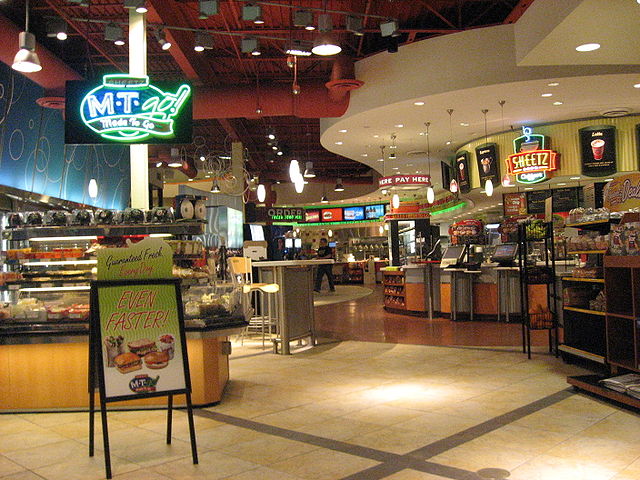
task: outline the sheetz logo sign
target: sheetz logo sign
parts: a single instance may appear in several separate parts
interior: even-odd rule
[[[118,74],[104,76],[102,84],[89,92],[82,100],[80,110],[82,120],[86,126],[104,138],[124,142],[131,142],[153,137],[169,137],[174,135],[174,118],[180,111],[191,94],[191,88],[187,85],[181,85],[175,93],[163,91],[150,83],[147,76],[140,77]]]
[[[544,135],[534,134],[532,127],[523,127],[523,135],[514,140],[514,154],[510,155],[506,161],[507,165],[508,173],[516,176],[516,181],[520,183],[530,184],[542,182],[548,178],[546,173],[557,170],[557,152],[545,148],[546,138]]]

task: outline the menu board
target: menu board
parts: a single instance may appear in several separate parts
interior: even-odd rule
[[[369,220],[370,219],[377,219],[384,216],[385,212],[385,205],[381,204],[382,205],[369,205],[365,207],[365,219]]]
[[[459,191],[462,193],[468,193],[471,188],[470,180],[469,159],[469,153],[465,151],[457,152],[455,163],[455,175],[457,179]]]
[[[320,210],[306,210],[305,213],[305,222],[320,222]]]
[[[492,180],[494,187],[499,185],[500,181],[498,165],[497,145],[493,143],[476,147],[476,156],[478,169],[480,180],[480,186],[484,188],[484,186],[487,180]]]
[[[343,212],[342,208],[334,208],[330,209],[322,209],[322,222],[328,222],[343,221]]]
[[[505,216],[527,215],[527,198],[525,192],[522,193],[515,193],[503,194],[503,208]]]
[[[616,164],[616,130],[615,126],[606,125],[602,126],[595,126],[583,128],[579,130],[582,166],[582,174],[587,176],[596,177],[605,176],[615,173],[617,169]]]
[[[97,282],[92,293],[92,304],[94,328],[94,351],[100,352],[98,360],[99,373],[103,376],[106,400],[121,400],[152,396],[166,395],[186,391],[189,385],[183,318],[179,293],[179,283],[175,280],[139,280],[141,281]]]
[[[346,221],[355,221],[364,220],[365,215],[364,214],[364,207],[360,206],[353,206],[351,207],[347,207],[343,208],[343,219]]]
[[[451,181],[454,177],[454,170],[451,165],[447,162],[441,162],[441,173],[442,183],[443,189],[448,191],[450,189],[450,185]]]
[[[551,190],[539,190],[535,191],[527,192],[527,208],[528,214],[545,214],[545,200],[552,196]]]
[[[579,206],[579,188],[569,187],[567,188],[560,188],[552,191],[552,212],[567,212]]]

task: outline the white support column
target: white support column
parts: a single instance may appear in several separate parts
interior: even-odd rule
[[[149,208],[149,198],[148,159],[148,145],[130,145],[130,152],[131,198],[131,207],[145,210]],[[136,76],[147,76],[147,47],[146,24],[146,14],[137,13],[134,9],[129,9],[129,74]]]

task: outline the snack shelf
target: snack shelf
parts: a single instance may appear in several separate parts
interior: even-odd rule
[[[593,229],[598,230],[602,228],[608,228],[611,223],[618,223],[621,219],[614,218],[605,219],[596,221],[588,222],[569,223],[565,224],[565,227],[585,229]]]
[[[558,348],[562,352],[570,354],[579,357],[587,359],[600,364],[605,364],[605,357],[600,355],[595,354],[581,349],[569,346],[565,344],[561,344]]]
[[[602,311],[593,310],[580,308],[576,307],[564,306],[563,309],[565,310],[574,311],[579,313],[583,313],[592,315],[603,316],[603,318],[606,314],[606,312]]]
[[[76,265],[97,265],[97,260],[94,258],[53,258],[51,259],[26,259],[8,260],[5,262],[9,265],[38,266],[53,266]]]
[[[609,399],[618,402],[628,405],[637,409],[640,409],[640,400],[624,393],[614,391],[614,390],[603,387],[597,382],[604,378],[597,375],[585,375],[581,376],[573,376],[567,378],[567,383],[577,388]]]
[[[606,248],[605,250],[583,250],[571,251],[567,251],[567,254],[603,254],[603,255],[607,253],[607,252]]]
[[[4,240],[21,241],[29,240],[35,238],[64,237],[120,236],[143,235],[159,234],[182,235],[199,235],[204,233],[204,222],[196,222],[191,221],[182,223],[160,224],[113,225],[89,226],[58,226],[24,227],[3,230],[3,236]]]
[[[578,282],[595,283],[604,284],[604,278],[591,278],[569,277],[562,277],[563,282],[564,281],[574,282]]]

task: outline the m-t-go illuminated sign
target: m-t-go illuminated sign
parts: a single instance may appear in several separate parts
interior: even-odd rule
[[[104,75],[102,84],[92,89],[82,97],[79,107],[80,119],[83,125],[103,139],[126,143],[155,143],[154,140],[175,138],[176,133],[176,122],[185,106],[189,103],[192,91],[190,86],[185,84],[177,85],[174,91],[166,91],[150,83],[148,76],[133,76],[122,74]],[[183,120],[191,122],[191,118]]]

